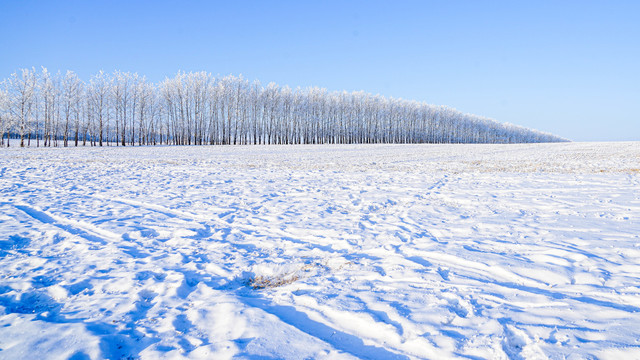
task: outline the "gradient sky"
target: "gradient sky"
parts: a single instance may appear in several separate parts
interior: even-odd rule
[[[46,66],[51,72],[73,70],[86,82],[97,70],[138,72],[154,83],[179,71],[207,71],[215,75],[242,74],[247,78],[294,87],[317,86],[333,90],[363,90],[371,93],[453,107],[459,110],[545,131],[577,141],[640,140],[640,1],[308,1],[98,1],[62,1],[0,0],[0,80],[21,68]]]

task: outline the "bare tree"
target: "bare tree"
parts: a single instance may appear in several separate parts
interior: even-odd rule
[[[33,107],[33,103],[35,96],[37,81],[36,73],[34,68],[30,69],[22,69],[19,74],[14,71],[9,80],[9,92],[10,104],[9,108],[12,115],[17,121],[21,147],[25,146],[24,138],[29,128]]]
[[[7,142],[7,146],[9,146],[9,134],[11,126],[9,109],[9,99],[7,91],[3,89],[4,84],[0,84],[0,147],[4,146],[4,140],[5,132],[6,130]]]
[[[116,135],[116,143],[126,147],[127,126],[129,110],[131,98],[131,74],[118,71],[114,73],[111,90],[112,88],[112,92],[115,114],[115,123],[116,127],[115,131]]]
[[[76,74],[68,70],[62,82],[62,98],[64,122],[63,133],[63,146],[66,147],[68,146],[69,135],[71,130],[71,121],[74,114],[76,115],[76,136],[79,125],[79,117],[81,98],[81,83]],[[77,145],[77,135],[76,137],[76,147]]]
[[[98,145],[102,147],[105,135],[106,125],[108,124],[109,114],[109,106],[111,91],[110,84],[111,86],[111,81],[108,76],[102,71],[101,71],[91,79],[90,86],[87,93],[90,100],[91,107],[97,123],[97,129]]]
[[[0,91],[0,142],[4,146],[4,139],[19,134],[22,146],[29,146],[31,137],[35,136],[37,147],[42,137],[45,146],[56,146],[60,138],[67,147],[72,134],[75,145],[84,144],[150,145],[161,144],[189,145],[216,144],[234,145],[255,144],[377,143],[504,143],[564,141],[556,136],[460,112],[451,108],[369,94],[363,91],[351,92],[331,92],[316,87],[295,89],[270,83],[265,88],[257,81],[251,83],[242,77],[229,75],[218,79],[205,72],[179,73],[156,86],[147,82],[143,76],[117,71],[112,76],[99,71],[86,87],[71,70],[63,78],[58,75],[53,76],[43,67],[39,82],[34,69],[14,73],[6,83],[6,91]]]

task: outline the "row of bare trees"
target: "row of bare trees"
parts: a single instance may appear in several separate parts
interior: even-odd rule
[[[101,71],[85,83],[73,72],[51,74],[45,67],[39,72],[32,68],[13,73],[0,87],[0,146],[10,146],[12,138],[18,140],[20,146],[143,145],[172,144],[176,145],[253,144],[398,143],[508,143],[565,141],[553,135],[460,112],[452,108],[373,95],[363,92],[331,92],[317,87],[293,89],[271,83],[266,86],[235,76],[214,77],[207,72],[181,73],[156,85],[137,74],[117,71],[110,75]]]

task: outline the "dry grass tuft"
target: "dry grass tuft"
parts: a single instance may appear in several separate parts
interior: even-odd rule
[[[271,276],[256,275],[248,279],[248,285],[254,289],[265,289],[278,287],[286,285],[295,282],[303,277],[299,274],[308,272],[314,268],[318,264],[307,264],[293,271]]]
[[[317,275],[317,271],[325,271],[340,270],[349,265],[354,264],[349,261],[341,264],[329,265],[328,260],[323,262],[316,261],[299,266],[295,270],[281,273],[281,274],[267,276],[254,274],[246,280],[246,284],[254,290],[269,289],[287,285],[312,275]]]
[[[300,276],[294,274],[290,276],[277,276],[273,277],[261,276],[256,276],[249,279],[248,285],[254,289],[264,289],[273,288],[289,284],[294,282],[300,279]]]

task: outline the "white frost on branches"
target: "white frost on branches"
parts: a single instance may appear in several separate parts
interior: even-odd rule
[[[292,88],[271,83],[264,87],[257,81],[251,82],[241,76],[215,77],[206,72],[182,72],[157,84],[148,83],[144,76],[133,73],[117,71],[110,75],[101,71],[84,84],[73,71],[51,75],[45,67],[38,75],[34,69],[24,69],[11,75],[0,94],[0,127],[2,145],[11,138],[20,138],[20,146],[29,146],[34,138],[38,147],[43,140],[44,146],[95,145],[144,145],[171,144],[176,145],[255,144],[414,143],[518,143],[567,141],[554,135],[461,112],[449,107],[374,95],[364,92],[331,92],[318,87]]]

